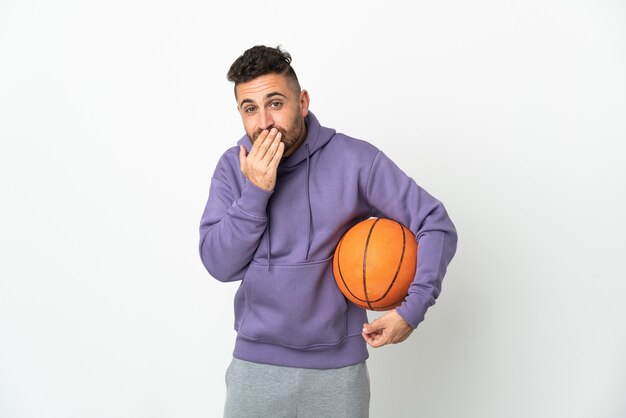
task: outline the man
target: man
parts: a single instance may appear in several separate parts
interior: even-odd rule
[[[373,347],[404,341],[418,325],[439,294],[443,277],[456,248],[456,231],[442,204],[421,188],[380,151],[369,143],[349,137],[322,126],[309,110],[309,93],[301,89],[288,53],[278,48],[256,46],[244,52],[231,66],[227,79],[235,83],[235,96],[246,134],[220,158],[212,178],[208,200],[200,224],[200,256],[209,273],[220,281],[242,281],[234,300],[236,339],[232,362],[227,372],[227,391],[225,417],[367,417],[369,409],[369,379],[365,363],[368,356],[366,343]],[[332,275],[332,256],[339,239],[352,225],[371,217],[391,218],[407,226],[418,238],[418,268],[408,295],[402,305],[369,324],[365,311],[346,301],[337,288]]]

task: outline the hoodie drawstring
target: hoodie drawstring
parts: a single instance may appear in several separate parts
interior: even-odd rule
[[[308,260],[312,237],[312,211],[310,197],[310,190],[309,192],[310,184],[310,148],[308,143],[305,144],[307,153],[306,154],[306,175],[305,182],[306,180],[305,188],[308,214],[307,231],[307,244],[305,256],[305,260]],[[267,212],[267,226],[266,243],[268,258],[268,272],[270,271],[271,263],[271,247],[270,240],[271,242],[270,229],[270,211],[268,203]]]
[[[310,153],[309,144],[307,143],[305,144],[307,153],[306,156],[306,193],[308,213],[307,234],[307,247],[305,256],[305,260],[308,260],[309,252],[311,244],[312,233],[312,214],[310,198],[309,192],[310,170]]]
[[[270,233],[270,215],[269,204],[266,211],[267,215],[267,227],[266,242],[268,258],[268,272],[270,271],[271,261],[271,254]]]

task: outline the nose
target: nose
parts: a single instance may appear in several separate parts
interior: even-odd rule
[[[261,130],[270,129],[272,129],[271,128],[273,124],[273,119],[271,116],[270,112],[267,111],[263,109],[259,113],[259,127]]]

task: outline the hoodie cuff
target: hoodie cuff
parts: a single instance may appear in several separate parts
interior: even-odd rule
[[[273,191],[268,191],[261,188],[246,180],[242,193],[237,202],[238,207],[245,213],[253,217],[266,220],[267,216],[266,210],[269,199],[273,193]]]
[[[419,293],[409,293],[402,305],[395,309],[398,313],[412,328],[416,328],[423,320],[428,309],[433,303]]]

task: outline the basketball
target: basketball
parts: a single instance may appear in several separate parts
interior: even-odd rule
[[[408,293],[408,289],[415,275],[417,259],[417,242],[412,232],[403,225],[391,219],[379,218],[370,218],[355,225],[344,234],[336,247],[333,260],[333,271],[335,280],[339,288],[348,300],[364,309],[379,311],[389,310],[399,306]]]

